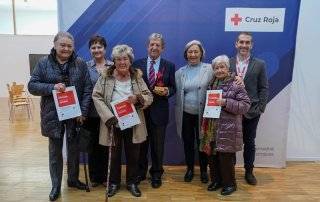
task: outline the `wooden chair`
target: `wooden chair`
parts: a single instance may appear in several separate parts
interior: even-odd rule
[[[28,116],[29,119],[33,119],[32,114],[30,103],[27,96],[23,94],[24,85],[18,85],[16,84],[11,86],[7,84],[9,96],[9,112],[10,110],[9,120],[13,121],[14,119],[15,113],[15,109],[19,107],[23,107],[26,109]]]
[[[25,100],[30,103],[32,104],[32,105],[34,109],[34,104],[31,97],[30,96],[26,90],[25,92],[24,85],[22,84],[17,84],[16,82],[12,82],[11,88],[10,88],[13,93],[14,97],[14,99],[20,99]]]

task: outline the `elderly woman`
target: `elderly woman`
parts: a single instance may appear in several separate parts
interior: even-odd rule
[[[91,134],[90,151],[88,152],[89,174],[90,180],[93,187],[95,187],[102,184],[106,185],[107,173],[107,150],[106,146],[100,145],[99,142],[99,136],[100,118],[92,101],[90,107],[89,114],[87,119],[85,122],[84,127],[89,130]],[[102,71],[114,64],[105,57],[107,45],[105,38],[99,35],[95,35],[90,38],[89,43],[89,49],[93,60],[88,61],[87,64],[89,72],[92,85],[93,86],[95,85]]]
[[[147,134],[145,120],[143,113],[143,109],[150,105],[153,99],[152,95],[142,78],[142,73],[140,70],[131,68],[134,57],[132,48],[126,45],[116,45],[112,51],[112,58],[114,65],[103,71],[94,88],[92,96],[96,109],[101,119],[100,126],[100,130],[99,143],[106,146],[112,146],[111,168],[110,175],[110,183],[108,192],[108,196],[111,197],[116,194],[120,187],[121,179],[121,163],[122,141],[124,145],[127,164],[126,173],[126,180],[127,188],[133,196],[140,197],[141,193],[137,185],[136,180],[138,172],[139,149],[140,143],[146,140]],[[120,130],[117,120],[109,103],[124,98],[128,98],[129,101],[135,105],[141,122],[140,124],[124,130]]]
[[[175,105],[176,115],[177,133],[183,139],[184,147],[185,159],[187,166],[187,170],[183,180],[186,182],[191,182],[194,174],[194,159],[195,153],[194,142],[197,141],[197,145],[199,145],[199,127],[202,116],[207,87],[213,76],[213,72],[210,64],[204,63],[202,61],[204,57],[205,51],[200,41],[194,40],[186,44],[184,53],[184,57],[188,64],[176,71],[175,75],[176,89],[176,107]],[[208,163],[206,153],[199,152],[199,160],[201,176],[200,177],[202,183],[208,183],[207,165]]]
[[[221,195],[228,195],[236,191],[235,170],[234,164],[236,152],[242,150],[242,115],[248,111],[250,107],[250,100],[243,85],[238,85],[235,80],[235,75],[230,73],[229,68],[230,66],[228,57],[225,55],[221,55],[212,60],[212,66],[214,73],[214,77],[208,88],[210,90],[222,90],[222,99],[217,99],[217,104],[222,107],[220,118],[217,119],[203,118],[201,129],[202,137],[200,145],[200,151],[206,152],[210,157],[210,174],[212,182],[208,187],[208,191],[214,191],[222,187]]]
[[[58,32],[54,38],[54,45],[49,55],[40,59],[35,68],[28,84],[28,89],[30,93],[37,96],[41,96],[41,101],[40,105],[41,111],[41,131],[42,135],[49,138],[49,162],[50,174],[52,185],[52,189],[49,196],[50,201],[55,201],[60,196],[61,188],[61,184],[63,173],[63,163],[62,150],[64,135],[66,133],[67,149],[67,163],[68,177],[67,182],[69,187],[74,187],[80,189],[86,189],[86,185],[79,181],[79,136],[76,132],[76,123],[82,124],[88,113],[91,97],[92,86],[90,82],[89,75],[86,64],[81,58],[77,57],[74,51],[74,38],[69,32]],[[52,91],[53,90],[64,92],[68,86],[75,86],[80,105],[82,116],[72,119],[59,121]]]

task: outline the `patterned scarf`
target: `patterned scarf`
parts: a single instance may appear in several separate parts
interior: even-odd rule
[[[217,129],[217,119],[211,118],[202,118],[201,129],[201,133],[202,137],[200,140],[199,150],[202,152],[205,152],[208,156],[213,155],[216,153],[216,141],[215,141]],[[222,81],[215,78],[213,78],[213,79],[210,86],[209,84],[208,90],[215,90],[222,84],[229,81],[229,80],[234,78],[234,74],[232,74],[228,76]]]
[[[202,138],[200,140],[199,150],[202,152],[205,152],[208,156],[212,155],[216,153],[215,148],[212,148],[211,142],[215,142],[216,132],[216,119],[210,118],[202,118],[201,129]],[[212,83],[212,85],[209,85],[208,90],[216,90],[219,84],[219,80],[218,79],[214,79]]]

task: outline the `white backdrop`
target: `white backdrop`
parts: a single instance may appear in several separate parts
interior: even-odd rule
[[[290,119],[289,123],[287,147],[287,159],[292,160],[320,160],[320,80],[319,76],[320,76],[319,50],[320,46],[320,27],[316,19],[319,19],[320,1],[316,0],[303,0],[301,1],[296,48],[296,53],[293,77],[291,97]]]

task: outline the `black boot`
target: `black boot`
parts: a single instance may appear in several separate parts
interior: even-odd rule
[[[108,197],[112,197],[113,196],[117,193],[120,187],[119,185],[114,184],[110,184],[108,188]]]
[[[58,196],[59,198],[60,192],[60,188],[56,187],[53,187],[49,195],[49,199],[50,201],[54,201],[57,200]]]
[[[194,176],[193,171],[194,170],[188,169],[185,174],[184,179],[185,182],[191,182],[193,178],[193,174]]]
[[[255,177],[252,172],[246,172],[245,175],[245,179],[248,184],[252,185],[256,185],[257,183],[257,181]]]
[[[218,182],[214,182],[210,183],[207,189],[209,191],[215,191],[222,187],[222,184]]]
[[[201,182],[205,184],[209,182],[207,181],[209,181],[207,172],[201,172],[200,177]]]
[[[221,195],[229,195],[233,193],[235,190],[236,192],[236,186],[225,186],[227,187],[223,187],[223,189],[221,191]]]
[[[127,189],[132,195],[136,197],[140,197],[141,196],[141,192],[136,184],[129,184],[128,186],[127,184]]]

